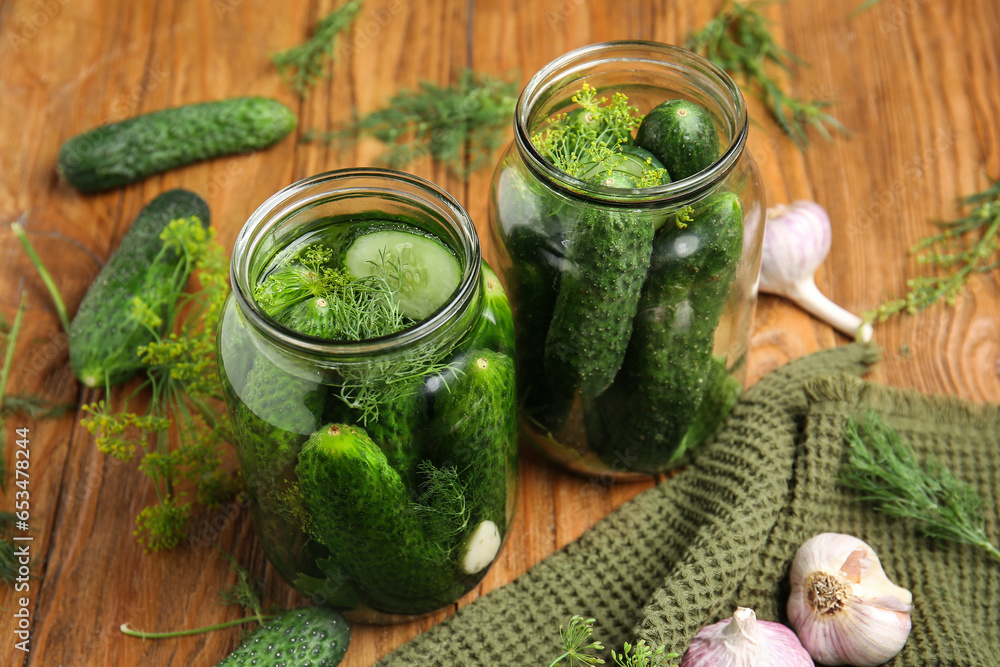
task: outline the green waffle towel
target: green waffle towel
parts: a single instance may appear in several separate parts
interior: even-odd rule
[[[701,626],[730,616],[738,605],[754,608],[760,619],[786,622],[787,574],[799,544],[819,532],[849,532],[875,548],[890,579],[913,592],[912,630],[903,651],[888,665],[1000,666],[1000,563],[973,546],[937,544],[918,534],[910,523],[876,512],[835,481],[844,450],[842,440],[846,419],[871,407],[912,444],[920,460],[933,457],[978,490],[986,502],[987,533],[995,545],[1000,541],[1000,408],[977,406],[953,398],[924,396],[859,380],[879,356],[876,347],[854,344],[810,355],[771,372],[745,393],[718,434],[682,472],[627,502],[578,539],[510,583],[462,608],[452,617],[404,645],[377,664],[383,667],[547,666],[560,653],[558,629],[575,614],[596,618],[595,635],[611,648],[639,638],[681,653]]]

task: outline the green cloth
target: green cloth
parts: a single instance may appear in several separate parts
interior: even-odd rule
[[[558,628],[576,614],[597,619],[594,635],[610,648],[639,638],[681,653],[701,626],[730,616],[737,606],[751,606],[761,619],[786,622],[787,574],[798,545],[819,532],[849,532],[875,548],[891,581],[913,592],[913,628],[904,649],[890,665],[1000,665],[1000,563],[975,546],[937,544],[917,533],[910,523],[877,512],[835,481],[845,449],[842,440],[846,419],[871,407],[912,444],[920,460],[933,457],[972,484],[986,500],[987,532],[994,544],[1000,543],[1000,519],[995,505],[1000,497],[1000,409],[874,385],[858,379],[879,356],[875,347],[854,344],[810,355],[774,371],[745,393],[720,431],[684,471],[629,501],[586,533],[509,584],[462,608],[454,615],[378,662],[381,667],[417,666],[547,665],[560,654]]]

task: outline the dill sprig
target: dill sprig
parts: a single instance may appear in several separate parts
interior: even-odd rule
[[[239,604],[243,609],[247,616],[217,624],[192,629],[161,632],[147,632],[131,628],[128,623],[121,624],[120,630],[123,634],[144,639],[162,639],[194,635],[254,622],[261,626],[274,616],[263,614],[259,591],[260,582],[254,579],[247,570],[240,565],[232,555],[216,547],[230,562],[232,571],[236,574],[237,581],[230,587],[220,591],[220,599],[225,604]]]
[[[550,663],[549,667],[561,667],[565,658],[568,667],[578,667],[587,665],[604,664],[604,660],[592,654],[591,651],[600,651],[605,648],[601,642],[592,639],[594,618],[587,619],[575,614],[570,620],[567,627],[560,626],[559,632],[562,643],[563,652],[560,656]]]
[[[806,100],[790,95],[767,69],[770,64],[791,75],[794,65],[807,65],[805,61],[779,45],[770,31],[769,21],[757,8],[761,3],[742,4],[733,0],[724,5],[720,13],[701,30],[690,34],[686,41],[687,48],[700,53],[727,71],[741,76],[746,84],[752,84],[782,130],[802,149],[810,143],[806,131],[810,126],[829,141],[831,128],[847,135],[847,129],[832,116],[823,111],[832,104],[825,100]]]
[[[182,256],[186,272],[195,271],[202,289],[190,294],[180,289],[167,300],[171,305],[161,319],[138,297],[133,301],[129,315],[156,333],[154,341],[134,350],[144,365],[145,379],[125,400],[121,410],[113,413],[108,399],[83,406],[82,425],[94,436],[97,447],[103,453],[130,461],[138,450],[143,454],[138,469],[152,480],[158,501],[142,509],[136,517],[134,535],[149,552],[174,548],[184,538],[193,503],[184,500],[186,493],[177,488],[182,479],[194,485],[197,502],[212,508],[233,495],[239,488],[238,476],[225,471],[222,465],[223,442],[233,442],[228,419],[210,404],[221,399],[221,384],[215,358],[217,324],[228,292],[227,264],[211,230],[206,230],[195,217],[171,221],[161,235],[165,254],[172,251]],[[129,402],[147,391],[151,398],[144,413],[129,412]],[[177,445],[171,447],[171,433],[176,433]],[[160,275],[153,269],[150,276]]]
[[[362,136],[374,137],[386,145],[380,161],[389,167],[402,168],[417,159],[428,155],[447,166],[457,175],[464,177],[492,163],[493,153],[504,143],[507,130],[511,124],[518,90],[516,82],[466,69],[459,74],[456,84],[444,86],[422,80],[416,90],[405,89],[395,94],[384,107],[360,116],[338,129],[327,132],[309,129],[302,138],[303,142],[318,141],[328,143],[339,149],[352,145]]]
[[[271,59],[281,77],[303,98],[307,96],[310,88],[324,75],[325,59],[333,59],[339,34],[350,27],[360,10],[362,0],[350,0],[333,11],[318,22],[312,36],[302,44],[272,54]]]
[[[532,136],[531,141],[545,159],[558,169],[576,178],[582,178],[585,172],[609,172],[622,163],[625,159],[618,149],[620,145],[629,142],[632,133],[642,121],[643,117],[623,93],[615,93],[610,101],[605,97],[598,97],[596,89],[586,82],[570,99],[580,107],[568,113],[562,113],[548,119],[543,130]],[[663,175],[659,173],[650,177],[658,185]]]
[[[928,537],[981,547],[1000,561],[1000,551],[986,537],[982,500],[971,485],[956,478],[948,469],[932,460],[921,466],[909,444],[903,441],[897,431],[885,424],[874,412],[868,410],[861,421],[850,419],[845,430],[845,441],[849,448],[849,457],[841,471],[839,479],[842,484],[860,492],[859,500],[875,503],[877,509],[892,516],[913,520],[917,529]]]
[[[591,652],[604,650],[603,643],[592,639],[593,629],[595,619],[574,615],[566,628],[560,627],[560,635],[563,653],[547,667],[563,667],[563,660],[568,660],[564,667],[582,667],[589,665],[605,664],[604,660]],[[660,667],[679,657],[678,653],[668,652],[664,646],[654,648],[646,644],[645,640],[639,640],[635,645],[625,642],[621,653],[611,650],[613,663],[620,667]]]
[[[447,561],[458,546],[456,538],[464,532],[471,518],[471,512],[467,498],[467,490],[461,479],[455,466],[436,467],[433,463],[425,459],[418,466],[419,475],[423,481],[420,488],[420,497],[412,506],[413,511],[420,519],[428,548],[426,557],[432,560]]]
[[[922,264],[929,264],[940,269],[939,275],[919,276],[907,281],[908,292],[903,298],[889,301],[874,310],[863,314],[864,320],[882,322],[899,313],[915,314],[942,300],[952,306],[973,275],[992,271],[1000,265],[1000,180],[985,190],[960,200],[961,207],[973,207],[966,216],[955,220],[934,222],[944,230],[939,234],[923,238],[911,248],[910,253],[921,253],[917,259]]]

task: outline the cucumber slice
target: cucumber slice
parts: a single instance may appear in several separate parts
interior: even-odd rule
[[[394,288],[398,307],[403,315],[414,320],[425,319],[447,302],[458,286],[461,278],[461,266],[455,255],[441,242],[434,238],[422,234],[391,230],[381,230],[357,237],[346,250],[344,264],[350,273],[359,278],[382,274],[385,265],[390,287]]]

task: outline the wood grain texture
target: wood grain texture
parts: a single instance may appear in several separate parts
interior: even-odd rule
[[[53,164],[61,142],[100,123],[179,104],[249,94],[275,96],[297,111],[300,135],[309,128],[329,129],[423,79],[445,82],[464,66],[526,79],[548,61],[577,46],[609,39],[649,39],[677,43],[716,13],[720,2],[529,0],[367,0],[332,72],[305,100],[299,100],[275,74],[267,54],[299,42],[336,0],[269,2],[254,0],[127,2],[123,0],[2,0],[0,12],[0,222],[29,211],[28,231],[73,311],[90,282],[144,203],[167,188],[188,187],[207,197],[220,242],[229,250],[245,219],[267,196],[295,180],[325,170],[373,163],[381,147],[369,139],[343,152],[289,138],[267,151],[192,165],[104,195],[82,196],[57,180]],[[1000,174],[1000,4],[978,0],[887,0],[851,20],[846,16],[862,0],[790,1],[765,7],[781,43],[813,65],[798,69],[788,83],[797,96],[834,99],[832,111],[852,132],[801,151],[782,135],[752,96],[750,148],[760,167],[770,203],[812,198],[827,208],[834,222],[833,250],[816,279],[822,291],[857,313],[901,293],[920,268],[907,248],[934,230],[929,219],[954,217],[956,197],[980,190]],[[14,649],[18,593],[0,590],[0,664],[37,666],[130,665],[212,665],[238,642],[239,629],[174,640],[142,642],[119,633],[121,622],[146,630],[194,627],[239,617],[239,610],[218,604],[218,591],[233,581],[227,562],[213,546],[227,550],[264,581],[267,603],[291,605],[303,602],[265,562],[244,507],[235,504],[196,515],[189,543],[170,553],[144,554],[131,535],[134,516],[154,495],[136,466],[102,456],[72,410],[64,418],[33,421],[14,415],[5,428],[30,427],[33,572],[29,596],[31,652]],[[1000,402],[1000,276],[996,272],[978,277],[953,307],[939,307],[876,327],[885,357],[872,379],[926,393],[951,393],[976,401]],[[512,580],[653,482],[607,486],[569,475],[527,450],[522,457],[519,511],[509,543],[480,587],[458,603],[457,608]],[[79,406],[102,396],[79,388],[68,368],[66,341],[43,287],[6,225],[0,229],[0,311],[11,318],[23,289],[30,302],[8,391],[34,393]],[[749,382],[787,361],[846,340],[779,297],[761,296],[752,335]],[[389,627],[357,626],[344,667],[363,667],[454,612],[449,608],[412,623]],[[485,233],[490,169],[463,181],[427,159],[408,168],[454,192]],[[2,509],[14,505],[10,486]]]

